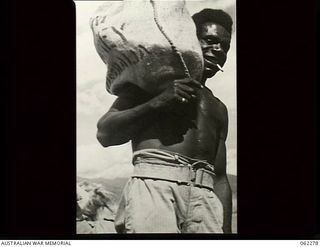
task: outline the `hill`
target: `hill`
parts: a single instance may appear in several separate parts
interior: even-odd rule
[[[77,177],[77,182],[88,181],[86,182],[100,184],[105,187],[108,191],[112,192],[116,195],[116,199],[119,200],[123,189],[129,178],[127,177],[121,177],[113,179],[97,178],[88,179],[88,178]],[[237,176],[228,174],[228,178],[233,192],[233,197],[236,197],[237,191]]]
[[[114,193],[116,196],[116,200],[119,202],[122,191],[129,178],[127,177],[121,177],[113,179],[97,178],[90,179],[86,178],[77,177],[77,182],[88,181],[86,182],[100,184],[105,187],[105,189],[109,191]],[[229,174],[228,173],[228,177],[231,188],[233,193],[232,194],[233,205],[232,224],[232,232],[235,233],[237,232],[237,176]]]

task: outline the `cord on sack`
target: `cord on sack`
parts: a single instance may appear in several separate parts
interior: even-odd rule
[[[185,76],[189,78],[191,78],[191,76],[188,69],[186,64],[181,53],[173,43],[172,41],[166,33],[163,28],[160,24],[159,22],[158,13],[156,7],[155,1],[154,0],[150,0],[151,3],[153,8],[154,16],[154,20],[156,24],[160,31],[167,40],[169,43],[174,53],[178,56],[179,60],[182,65],[184,69]]]

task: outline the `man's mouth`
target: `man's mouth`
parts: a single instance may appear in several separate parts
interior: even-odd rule
[[[221,70],[221,67],[216,59],[209,59],[205,57],[204,60],[204,62],[205,70],[210,71],[216,71]]]

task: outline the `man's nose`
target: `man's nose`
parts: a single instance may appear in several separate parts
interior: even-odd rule
[[[214,52],[219,52],[223,51],[220,43],[216,43],[218,44],[207,45],[209,46],[204,47],[204,52],[209,55],[212,54],[216,53]]]
[[[222,50],[221,45],[220,43],[216,43],[218,44],[213,44],[212,47],[214,51],[221,51]]]

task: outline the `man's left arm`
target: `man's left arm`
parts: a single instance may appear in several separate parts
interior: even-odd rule
[[[215,192],[218,197],[220,200],[223,206],[223,229],[224,233],[231,233],[232,213],[232,194],[231,187],[230,185],[226,174],[222,175],[220,175],[216,177],[215,186]]]
[[[221,107],[223,119],[223,124],[222,129],[220,135],[220,139],[216,157],[215,162],[216,169],[215,192],[222,204],[224,213],[223,218],[223,229],[224,233],[231,233],[232,227],[231,229],[232,223],[232,194],[231,187],[229,183],[226,170],[227,166],[227,158],[226,141],[228,130],[228,114],[227,109],[224,104],[221,104]]]

